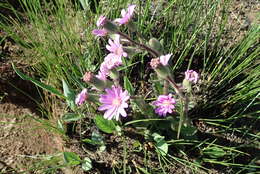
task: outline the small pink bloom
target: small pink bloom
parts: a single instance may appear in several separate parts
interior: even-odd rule
[[[122,61],[121,57],[115,56],[114,54],[110,54],[106,56],[104,62],[103,61],[100,67],[100,70],[97,76],[95,76],[101,80],[106,80],[106,79],[109,74],[109,72],[110,70],[119,66],[122,65]]]
[[[121,65],[122,65],[122,61],[121,57],[114,54],[111,54],[111,53],[107,55],[104,60],[105,63],[107,68],[110,70]]]
[[[172,55],[173,54],[168,54],[166,55],[160,56],[159,59],[160,59],[160,63],[165,66],[168,65],[168,62],[170,58]]]
[[[87,99],[88,94],[87,93],[87,89],[83,89],[77,96],[75,100],[75,103],[79,106],[83,104]]]
[[[110,38],[108,42],[110,43],[108,44],[110,45],[106,45],[107,50],[108,50],[115,56],[120,57],[124,56],[122,57],[127,57],[127,53],[125,51],[124,53],[123,47],[120,43],[120,35],[116,35],[114,40],[113,42]]]
[[[83,81],[87,82],[87,83],[91,81],[93,78],[93,73],[91,72],[86,72],[83,77]]]
[[[198,79],[199,79],[199,75],[196,71],[192,70],[187,70],[185,73],[185,79],[191,82],[196,83],[197,83]]]
[[[104,27],[102,26],[106,23],[107,19],[105,16],[101,15],[97,21],[96,24],[98,27]]]
[[[136,5],[131,5],[127,8],[127,12],[124,8],[121,12],[121,14],[122,18],[115,19],[115,22],[119,23],[120,25],[125,24],[127,24],[131,19],[134,13],[134,8],[135,10]]]
[[[166,116],[167,113],[172,113],[172,112],[175,107],[174,105],[176,102],[174,98],[172,98],[172,94],[168,94],[170,95],[160,95],[157,99],[157,100],[152,103],[154,105],[158,107],[155,110],[156,113],[161,116]]]
[[[160,59],[158,58],[153,58],[150,63],[150,66],[154,69],[156,69],[160,64]]]
[[[100,36],[106,36],[108,33],[109,32],[105,29],[94,29],[92,32],[93,35]]]
[[[99,100],[102,104],[103,105],[98,108],[99,111],[103,111],[106,110],[106,112],[104,114],[104,118],[110,120],[114,118],[117,120],[119,120],[119,116],[121,115],[126,118],[127,114],[124,109],[128,107],[127,100],[129,100],[130,97],[127,91],[125,91],[123,92],[121,87],[113,86],[112,87],[110,90],[109,88],[105,89],[106,93],[107,94],[104,94],[100,95],[100,99]]]

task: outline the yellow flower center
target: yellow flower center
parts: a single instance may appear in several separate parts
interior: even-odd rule
[[[171,105],[170,101],[166,100],[164,102],[163,100],[163,105],[166,106],[167,106]]]
[[[113,99],[112,104],[113,105],[115,106],[119,106],[121,104],[121,100],[117,98],[115,99]]]

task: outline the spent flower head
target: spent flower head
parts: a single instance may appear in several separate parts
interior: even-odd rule
[[[176,107],[174,105],[176,102],[174,98],[172,98],[172,94],[168,94],[170,95],[162,95],[158,96],[157,100],[152,103],[154,105],[158,107],[155,110],[156,113],[161,116],[166,116],[167,113],[172,113],[174,108]]]
[[[196,83],[197,83],[199,79],[199,75],[196,71],[192,70],[187,70],[185,73],[185,79],[191,82]]]
[[[121,12],[121,14],[122,18],[119,18],[115,19],[115,22],[119,23],[119,25],[121,25],[129,23],[129,22],[131,19],[134,13],[134,8],[135,10],[136,5],[132,5],[128,6],[127,10],[123,9]]]
[[[88,95],[87,93],[87,89],[83,89],[77,96],[75,100],[75,103],[79,106],[83,104],[87,99]]]
[[[119,86],[115,86],[113,85],[111,89],[107,88],[105,89],[106,93],[107,94],[102,94],[101,93],[99,101],[103,104],[98,109],[99,111],[103,111],[106,110],[104,114],[104,118],[110,120],[114,118],[117,120],[119,120],[119,116],[121,115],[126,118],[127,114],[124,109],[128,107],[127,100],[129,100],[130,97],[127,91],[123,91],[121,87]]]

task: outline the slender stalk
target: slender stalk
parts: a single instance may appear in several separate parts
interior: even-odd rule
[[[189,100],[188,96],[185,96],[182,91],[175,82],[169,75],[166,79],[172,86],[175,90],[178,95],[180,96],[182,107],[180,115],[180,119],[177,133],[177,139],[179,139],[181,130],[181,128],[184,122],[186,123],[188,116],[188,106]]]
[[[181,102],[182,106],[183,106],[181,111],[180,114],[180,118],[178,128],[177,135],[177,139],[181,138],[180,137],[181,128],[183,124],[183,122],[185,119],[185,110],[184,112],[185,108],[185,102],[183,99]]]
[[[138,46],[143,49],[148,51],[150,53],[155,57],[159,57],[160,55],[157,51],[151,48],[144,44],[139,43],[130,38],[128,35],[119,31],[116,33],[118,34],[126,39],[132,43]]]
[[[169,88],[169,81],[165,80],[164,81],[163,94],[166,95],[168,94]]]
[[[185,98],[185,97],[182,91],[174,81],[172,78],[168,76],[166,79],[168,81],[169,81],[172,86],[175,90],[178,95],[179,95],[182,100],[186,99]]]

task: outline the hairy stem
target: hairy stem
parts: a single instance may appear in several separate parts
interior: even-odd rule
[[[168,94],[169,88],[169,81],[165,80],[164,81],[163,94],[166,95]]]
[[[150,53],[155,57],[159,57],[160,55],[157,51],[144,44],[139,43],[130,38],[127,34],[121,33],[123,32],[118,31],[117,34],[118,34],[126,39],[132,43],[138,46],[143,49],[148,51]]]

